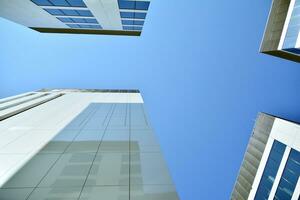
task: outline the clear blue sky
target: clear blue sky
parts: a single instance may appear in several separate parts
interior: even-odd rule
[[[257,53],[259,48],[271,2],[259,0],[245,1],[238,0],[226,1],[199,0],[183,1],[176,0],[172,1],[153,1],[151,5],[142,36],[137,37],[42,34],[0,18],[0,39],[1,43],[0,64],[0,98],[42,88],[137,88],[142,91],[150,118],[159,138],[166,159],[181,199],[186,200],[202,199],[217,200],[228,199],[234,184],[257,113],[262,111],[300,122],[300,64]]]

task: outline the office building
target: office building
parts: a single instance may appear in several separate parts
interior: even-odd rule
[[[299,177],[300,173],[300,125],[296,123],[266,114],[260,113],[257,118],[256,123],[247,148],[234,188],[231,197],[232,200],[282,200],[298,200],[300,197],[300,181]]]
[[[300,0],[273,0],[272,5],[269,16],[260,51],[264,53],[279,57],[297,62],[300,62],[300,39],[299,35],[300,29]]]
[[[56,33],[94,34],[123,35],[128,35],[139,36],[141,33],[143,28],[150,2],[149,0],[0,0],[0,16],[7,19],[23,25],[39,32]]]
[[[68,89],[58,89],[54,90],[42,90],[35,92],[31,92],[0,100],[0,200],[41,200],[46,199],[81,200],[85,199],[94,200],[104,199],[109,200],[175,200],[179,199],[161,152],[160,147],[145,112],[143,100],[138,90],[90,90]]]

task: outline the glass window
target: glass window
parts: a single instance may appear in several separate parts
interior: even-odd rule
[[[60,17],[56,18],[63,22],[68,23],[72,23],[73,22],[71,18],[67,18]]]
[[[141,10],[148,10],[150,2],[136,1],[136,8],[134,9]]]
[[[98,21],[96,19],[92,19],[89,18],[85,19],[86,23],[93,23],[98,24]]]
[[[146,13],[142,13],[128,12],[120,12],[121,18],[132,18],[141,19],[145,19],[146,15]]]
[[[93,15],[90,11],[86,10],[77,10],[77,11],[81,17],[82,16],[93,17]]]
[[[133,31],[131,30],[141,31],[143,27],[135,26],[123,26],[123,30],[130,30]]]
[[[146,13],[135,13],[135,18],[138,19],[145,19],[146,17]]]
[[[81,25],[83,24],[79,25],[81,29],[82,28],[87,28],[85,29],[90,28],[91,28],[90,25]]]
[[[134,25],[143,25],[144,23],[144,21],[139,21],[135,20],[134,23]]]
[[[85,19],[81,18],[73,18],[72,20],[76,23],[86,23]]]
[[[73,7],[86,7],[85,2],[84,4],[83,0],[67,0],[69,4]]]
[[[134,30],[134,27],[132,26],[123,26],[123,29],[126,30]]]
[[[57,9],[43,9],[46,11],[50,14],[53,15],[65,15],[61,10]]]
[[[300,175],[300,153],[293,149],[291,151],[287,162],[282,176],[280,180],[279,185],[276,192],[275,197],[276,200],[280,200],[291,199],[297,183],[298,179]]]
[[[99,29],[103,28],[99,25],[90,25],[80,24],[80,26],[79,24],[80,28],[89,29]]]
[[[125,25],[133,25],[134,23],[134,21],[132,20],[122,20],[122,24]]]
[[[99,25],[90,25],[90,28],[93,29],[101,29],[103,28]]]
[[[299,54],[300,56],[300,49],[294,48],[290,48],[288,49],[284,49],[282,50],[287,51],[295,54]]]
[[[75,28],[90,29],[101,29],[103,28],[99,25],[95,25],[81,24],[66,24],[71,28]]]
[[[77,18],[61,17],[56,17],[61,21],[67,23],[91,23],[98,24],[97,20],[95,19],[78,18]]]
[[[135,9],[135,1],[130,1],[120,0],[118,1],[119,5],[119,8],[122,9]]]
[[[66,7],[70,6],[66,0],[48,0],[55,6],[62,6]]]
[[[122,9],[131,9],[144,10],[148,10],[150,3],[151,2],[143,1],[132,1],[122,0],[117,1],[119,2],[119,8]]]
[[[300,9],[296,3],[294,6],[294,7],[291,18],[289,22],[289,23],[286,36],[285,35],[285,40],[283,45],[283,49],[285,50],[287,49],[291,49],[293,50],[295,48],[298,36],[299,30],[300,30],[299,17]],[[300,53],[293,52],[289,50],[286,50],[289,52],[298,54]],[[297,0],[296,2],[298,2]]]
[[[135,26],[134,29],[135,30],[141,31],[143,27]]]
[[[61,11],[66,15],[69,16],[79,16],[78,12],[75,10],[62,9]]]
[[[121,18],[134,18],[134,12],[120,12]]]
[[[47,0],[31,0],[32,2],[39,6],[52,6],[52,4]]]
[[[262,176],[259,184],[254,200],[268,199],[270,192],[272,188],[273,184],[275,178],[282,159],[286,147],[287,146],[275,140],[273,144]]]
[[[103,28],[99,25],[90,25],[91,29],[101,29]]]
[[[79,25],[75,24],[66,24],[71,28],[80,28]]]
[[[37,5],[40,6],[54,6],[71,7],[86,7],[85,2],[84,4],[83,0],[30,0],[33,2]]]

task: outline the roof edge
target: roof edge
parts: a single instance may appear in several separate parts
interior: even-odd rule
[[[106,35],[110,35],[129,36],[140,36],[142,32],[138,31],[132,31],[114,30],[97,30],[79,29],[61,28],[45,28],[33,27],[29,27],[30,29],[43,33],[55,33],[74,34],[87,34]]]

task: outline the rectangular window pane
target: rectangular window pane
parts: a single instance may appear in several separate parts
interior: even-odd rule
[[[282,176],[279,183],[275,196],[276,199],[279,200],[291,199],[295,189],[298,179],[300,175],[300,152],[296,151],[297,150],[292,149],[290,153],[289,157]]]
[[[136,8],[134,9],[141,10],[148,10],[150,2],[136,1]]]
[[[103,28],[99,25],[90,25],[91,29],[101,29]]]
[[[72,20],[76,23],[86,23],[85,19],[81,18],[73,18]]]
[[[290,19],[288,27],[286,37],[285,35],[285,40],[283,45],[283,49],[289,51],[289,52],[299,54],[299,51],[295,48],[300,28],[299,19],[300,8],[297,3],[294,6],[291,18]],[[295,1],[298,2],[300,1]]]
[[[135,30],[141,31],[143,27],[135,26],[134,29]]]
[[[67,0],[69,4],[73,7],[86,7],[85,3],[81,0]]]
[[[64,0],[48,0],[55,6],[61,6],[66,7],[71,6]]]
[[[39,6],[52,6],[52,4],[47,0],[31,0],[32,2]]]
[[[83,24],[79,25],[81,27],[79,28],[83,28],[87,29],[91,28],[90,25],[81,25]]]
[[[50,14],[53,15],[65,15],[61,10],[57,9],[43,9],[46,11]]]
[[[73,22],[71,18],[68,18],[58,17],[59,20],[66,23],[72,23]]]
[[[122,24],[125,25],[133,25],[134,23],[134,21],[132,20],[122,20]]]
[[[71,28],[80,28],[79,25],[75,24],[66,24]]]
[[[273,184],[275,178],[282,159],[286,147],[287,146],[275,140],[273,144],[264,170],[263,175],[261,179],[254,200],[268,199],[270,192],[272,188]]]
[[[146,17],[146,13],[135,13],[135,18],[138,19],[145,19]]]
[[[121,18],[134,18],[134,12],[120,12]]]
[[[134,27],[132,26],[123,26],[123,29],[126,30],[134,30]]]
[[[134,21],[134,25],[143,25],[144,23],[144,21]]]
[[[79,16],[79,13],[75,10],[71,10],[63,9],[61,10],[65,15],[70,16]]]
[[[135,1],[130,1],[120,0],[118,1],[119,3],[119,8],[122,9],[135,9]]]
[[[81,17],[82,16],[93,17],[93,15],[90,11],[86,10],[77,10],[77,11]]]
[[[120,12],[121,18],[130,18],[141,19],[145,19],[146,15],[146,13],[142,13],[128,12]]]
[[[84,20],[88,23],[93,23],[98,24],[98,21],[95,19],[86,19]]]

